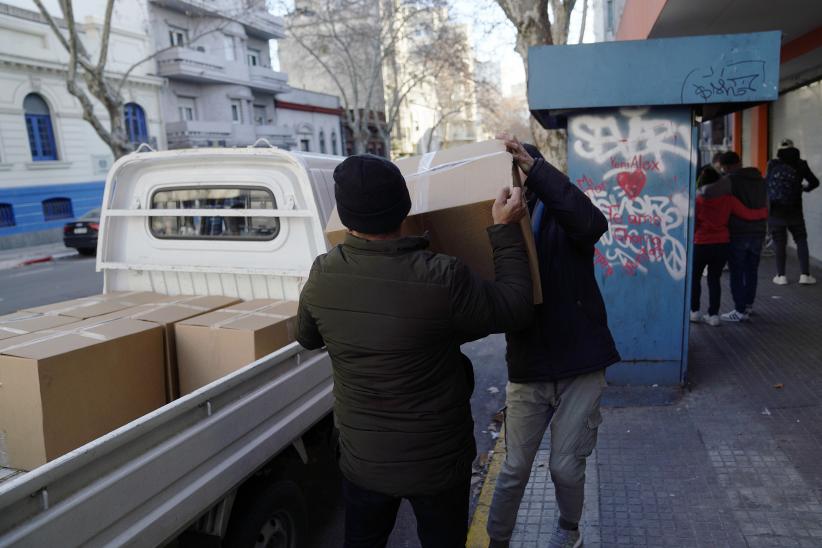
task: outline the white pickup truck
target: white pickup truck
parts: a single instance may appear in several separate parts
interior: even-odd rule
[[[0,470],[0,546],[29,546],[33,547],[190,545],[295,547],[303,544],[305,514],[298,481],[294,481],[313,460],[333,453],[331,362],[326,352],[306,350],[294,343],[28,473]],[[207,149],[135,153],[116,161],[106,181],[96,268],[103,273],[105,291],[152,291],[165,294],[225,295],[245,299],[264,298],[297,299],[314,258],[328,249],[323,229],[333,206],[332,172],[341,157],[291,153],[269,147],[241,149]]]

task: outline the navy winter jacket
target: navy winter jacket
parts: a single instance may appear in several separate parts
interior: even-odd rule
[[[543,159],[536,159],[525,182],[531,212],[539,198],[545,207],[537,237],[543,304],[536,307],[535,322],[525,330],[507,334],[507,361],[510,381],[519,383],[553,381],[600,370],[619,361],[620,357],[607,324],[607,316],[603,300],[594,275],[594,245],[609,228],[606,218],[584,193],[571,183],[567,177]]]

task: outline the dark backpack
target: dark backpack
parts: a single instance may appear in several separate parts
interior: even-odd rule
[[[795,168],[779,160],[771,160],[769,163],[766,177],[769,202],[785,205],[795,205],[801,202],[802,188],[802,178]]]

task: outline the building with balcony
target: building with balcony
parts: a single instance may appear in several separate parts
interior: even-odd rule
[[[158,75],[167,79],[168,85],[163,91],[162,106],[169,149],[210,146],[247,146],[264,136],[272,145],[293,149],[297,144],[290,130],[277,122],[275,101],[278,96],[289,91],[287,75],[272,68],[269,41],[285,37],[282,18],[270,15],[263,0],[148,0]]]
[[[61,241],[64,224],[100,206],[106,174],[113,161],[112,152],[84,118],[80,104],[66,89],[68,54],[31,0],[7,0],[0,4],[0,110],[0,249]],[[123,87],[126,129],[133,145],[145,142],[156,148],[165,146],[160,104],[163,80],[154,75],[152,62],[134,67]],[[133,65],[152,53],[152,44],[144,32],[148,24],[143,6],[136,2],[123,2],[114,10],[106,75],[117,81]],[[84,45],[91,51],[98,49],[106,0],[85,0],[74,3],[76,19]],[[110,123],[101,104],[94,110],[105,128]],[[46,2],[55,18],[60,14],[55,2]],[[65,23],[58,19],[58,26],[65,27]]]

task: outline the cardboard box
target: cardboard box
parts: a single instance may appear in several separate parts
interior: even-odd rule
[[[166,399],[170,402],[179,397],[179,385],[174,324],[181,321],[215,310],[241,302],[241,300],[233,297],[215,296],[176,296],[171,300],[159,303],[141,305],[94,318],[98,321],[108,321],[113,319],[124,318],[149,322],[163,328],[164,338]]]
[[[32,312],[50,315],[64,316],[82,320],[115,312],[143,304],[167,301],[173,298],[166,295],[150,292],[138,292],[116,292],[88,297],[25,309],[24,312]]]
[[[257,299],[191,318],[175,324],[178,369],[181,395],[189,393],[221,377],[247,365],[295,340],[297,302]]]
[[[33,333],[0,341],[0,431],[5,447],[0,447],[0,465],[23,470],[30,470],[103,435],[165,404],[162,328],[146,322],[122,319],[98,324]]]
[[[494,280],[493,252],[485,229],[493,224],[491,207],[500,189],[505,186],[520,186],[519,170],[513,166],[512,158],[501,141],[484,141],[443,150],[421,156],[400,159],[395,162],[405,177],[412,200],[412,209],[402,227],[403,235],[419,235],[427,233],[433,251],[458,257],[483,279]],[[525,239],[532,275],[534,303],[542,303],[542,296],[536,249],[530,225],[530,219],[526,216],[520,224]],[[334,208],[326,228],[326,236],[331,245],[342,243],[347,232]]]
[[[59,327],[76,322],[77,320],[73,318],[61,316],[50,316],[37,313],[23,312],[0,316],[0,340],[40,331]]]

